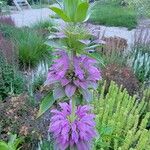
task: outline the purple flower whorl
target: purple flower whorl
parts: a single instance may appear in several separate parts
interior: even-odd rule
[[[78,89],[83,96],[86,101],[90,101],[90,90],[88,89],[96,89],[97,87],[97,83],[101,78],[101,74],[99,70],[94,66],[96,62],[95,60],[86,56],[82,56],[78,57],[79,56],[74,56],[72,62],[70,59],[67,53],[62,51],[58,53],[60,57],[60,58],[54,61],[55,62],[49,70],[47,79],[46,84],[52,84],[57,83],[57,86],[59,83],[60,88],[63,89],[64,89],[64,94],[69,98],[73,96]],[[63,92],[61,92],[61,95],[63,95]],[[56,93],[60,93],[60,91]],[[73,65],[72,63],[73,60]]]
[[[96,136],[95,125],[94,118],[95,116],[94,115],[89,113],[91,109],[90,107],[86,105],[82,106],[78,106],[75,111],[75,118],[72,120],[71,116],[72,112],[72,108],[70,104],[64,103],[59,103],[61,109],[60,111],[56,109],[55,109],[51,111],[54,115],[52,116],[50,125],[49,130],[49,132],[52,132],[57,145],[60,150],[64,150],[69,147],[73,147],[77,149],[78,150],[90,150],[91,148],[91,143],[92,139]]]

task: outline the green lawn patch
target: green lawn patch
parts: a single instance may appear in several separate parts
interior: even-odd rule
[[[99,2],[97,2],[93,8],[91,17],[90,17],[89,21],[93,23],[103,25],[110,26],[114,26],[127,27],[128,29],[132,29],[136,27],[137,23],[137,18],[136,11],[130,8],[117,5],[113,4],[103,4]]]

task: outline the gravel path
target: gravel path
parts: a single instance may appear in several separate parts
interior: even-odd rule
[[[30,26],[35,23],[39,21],[46,20],[50,19],[49,18],[49,15],[52,15],[53,13],[50,9],[46,8],[41,8],[43,9],[28,9],[21,11],[16,12],[18,13],[11,14],[11,16],[14,21],[16,25],[16,26],[20,27],[25,26]]]

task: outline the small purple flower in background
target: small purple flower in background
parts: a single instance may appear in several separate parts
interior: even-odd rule
[[[58,53],[60,57],[60,58],[54,61],[55,62],[49,70],[47,79],[46,84],[50,84],[57,83],[58,87],[54,90],[58,98],[63,97],[66,95],[70,98],[71,97],[75,94],[76,90],[78,89],[81,94],[82,94],[84,99],[88,101],[90,101],[92,98],[90,90],[92,88],[96,89],[97,87],[97,80],[98,82],[101,78],[101,75],[99,70],[94,66],[96,63],[97,62],[93,59],[86,56],[82,56],[78,57],[76,55],[73,59],[73,61],[70,60],[68,54],[64,52],[60,52]]]
[[[94,118],[95,116],[94,115],[89,113],[91,109],[92,108],[86,105],[82,106],[78,106],[75,111],[75,116],[73,120],[72,119],[71,117],[72,109],[71,105],[66,103],[60,103],[61,111],[55,109],[51,111],[54,115],[52,116],[50,125],[49,130],[49,132],[52,132],[55,140],[56,144],[60,150],[64,150],[69,147],[75,148],[78,150],[90,150],[91,148],[91,144],[92,140],[96,135]]]

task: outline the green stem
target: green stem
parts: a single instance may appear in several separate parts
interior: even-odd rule
[[[71,147],[70,146],[69,150],[75,150],[75,148]]]
[[[72,112],[70,118],[70,119],[72,123],[75,119],[76,117],[75,113],[76,109],[75,99],[74,101],[72,97],[71,102],[72,108]]]

